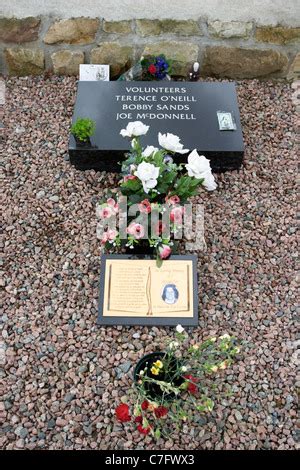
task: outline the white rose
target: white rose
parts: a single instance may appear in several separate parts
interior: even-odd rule
[[[214,177],[211,172],[210,174],[205,175],[204,178],[203,186],[209,191],[212,191],[216,189],[217,187],[217,185],[215,181]]]
[[[180,139],[179,137],[175,135],[170,133],[164,134],[159,133],[158,135],[158,139],[160,146],[167,150],[171,151],[171,152],[183,154],[188,152],[190,150],[188,149],[183,149],[183,144],[180,143]]]
[[[142,153],[143,156],[147,158],[148,157],[157,152],[158,150],[159,149],[153,146],[147,146]]]
[[[176,326],[176,331],[179,333],[183,333],[184,331],[184,329],[180,324]]]
[[[141,121],[134,121],[136,122],[131,122],[127,125],[126,129],[121,129],[120,134],[124,137],[134,137],[144,135],[148,132],[149,126],[144,125]]]
[[[138,165],[137,170],[134,174],[142,181],[144,191],[147,193],[157,185],[157,179],[159,175],[159,168],[152,164],[145,162],[143,162]]]
[[[214,190],[217,186],[215,182],[214,176],[212,174],[209,160],[203,155],[199,156],[195,148],[188,157],[188,162],[185,166],[188,172],[188,175],[197,179],[204,179],[203,185],[206,189],[210,191]]]

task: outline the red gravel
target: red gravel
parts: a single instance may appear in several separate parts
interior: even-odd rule
[[[205,206],[205,223],[207,251],[199,254],[200,327],[190,330],[195,342],[207,336],[227,332],[235,335],[245,342],[240,360],[224,376],[234,386],[235,396],[219,404],[207,420],[196,415],[197,422],[155,445],[150,436],[144,437],[115,421],[114,409],[131,384],[131,366],[144,354],[160,346],[171,329],[131,327],[99,328],[95,327],[99,276],[99,247],[96,237],[95,204],[105,186],[115,187],[116,177],[103,173],[75,171],[65,160],[70,120],[76,88],[74,78],[21,78],[7,80],[8,93],[4,119],[8,132],[4,152],[4,233],[2,240],[1,278],[3,307],[1,316],[0,363],[1,397],[0,409],[2,426],[1,449],[86,449],[90,448],[111,449],[294,449],[296,445],[296,355],[296,291],[295,270],[296,248],[295,194],[296,151],[293,140],[295,120],[289,84],[246,80],[237,84],[246,148],[245,165],[240,172],[230,172],[217,176],[218,188],[214,193],[201,192],[201,200]]]

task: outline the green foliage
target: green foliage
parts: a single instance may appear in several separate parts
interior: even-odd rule
[[[71,126],[71,133],[79,140],[83,142],[86,142],[94,133],[96,128],[95,121],[89,118],[78,118],[75,123]]]
[[[174,186],[174,190],[175,190],[177,195],[181,196],[181,200],[187,200],[188,198],[197,194],[197,187],[202,184],[203,180],[204,179],[199,179],[193,178],[189,176],[181,176],[176,182]]]

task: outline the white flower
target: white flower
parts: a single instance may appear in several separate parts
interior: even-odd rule
[[[185,366],[182,366],[181,369],[182,372],[185,372],[189,369]]]
[[[158,139],[160,146],[167,150],[171,151],[171,152],[183,154],[188,152],[190,150],[188,149],[183,149],[183,144],[180,143],[180,139],[179,137],[175,135],[170,133],[164,134],[159,133],[158,135]]]
[[[131,146],[134,150],[138,142],[136,138],[133,138],[131,142]]]
[[[158,151],[158,148],[157,148],[153,146],[147,146],[142,153],[142,154],[144,157],[148,157],[150,156]]]
[[[226,333],[224,335],[220,336],[220,340],[225,340],[223,339],[229,340],[230,339],[230,335]]]
[[[183,333],[184,331],[184,329],[179,323],[176,327],[176,331],[179,333]]]
[[[175,341],[173,341],[169,343],[169,349],[176,349],[179,345],[179,343]]]
[[[210,191],[214,190],[217,186],[215,182],[214,176],[212,174],[209,160],[203,155],[199,156],[195,148],[188,157],[188,164],[185,165],[186,168],[190,177],[194,177],[197,179],[204,179],[203,185],[206,189]]]
[[[145,162],[143,162],[138,165],[137,170],[134,174],[142,181],[144,191],[147,193],[157,185],[157,179],[159,175],[159,168],[152,164]]]
[[[120,134],[124,137],[134,137],[144,135],[148,132],[149,126],[144,125],[141,121],[134,121],[136,122],[131,122],[127,125],[126,129],[121,129]]]

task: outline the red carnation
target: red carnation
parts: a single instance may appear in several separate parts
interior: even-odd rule
[[[153,75],[156,73],[156,66],[153,64],[151,64],[148,68],[149,73]]]
[[[143,419],[142,415],[140,415],[136,417],[135,420],[136,423],[140,423],[141,424],[143,420]]]
[[[140,212],[149,214],[151,211],[151,205],[149,201],[150,200],[145,199],[138,204],[138,205]]]
[[[147,400],[144,400],[141,405],[141,409],[144,411],[148,409],[149,403]]]
[[[140,423],[137,427],[137,429],[140,433],[145,435],[149,434],[149,433],[151,429],[151,427],[149,426],[146,428],[144,428]]]
[[[131,417],[129,411],[129,406],[126,404],[121,404],[116,408],[115,412],[118,420],[122,422],[127,422],[131,420]]]
[[[158,236],[164,233],[167,229],[166,223],[165,225],[162,221],[158,221],[154,228],[155,235],[156,234]]]
[[[191,393],[191,394],[196,395],[198,390],[197,386],[195,385],[197,382],[199,380],[191,375],[186,375],[183,377],[189,381],[187,390]]]
[[[163,406],[158,406],[158,407],[154,409],[154,411],[156,418],[161,418],[168,414],[168,408],[167,408]]]

